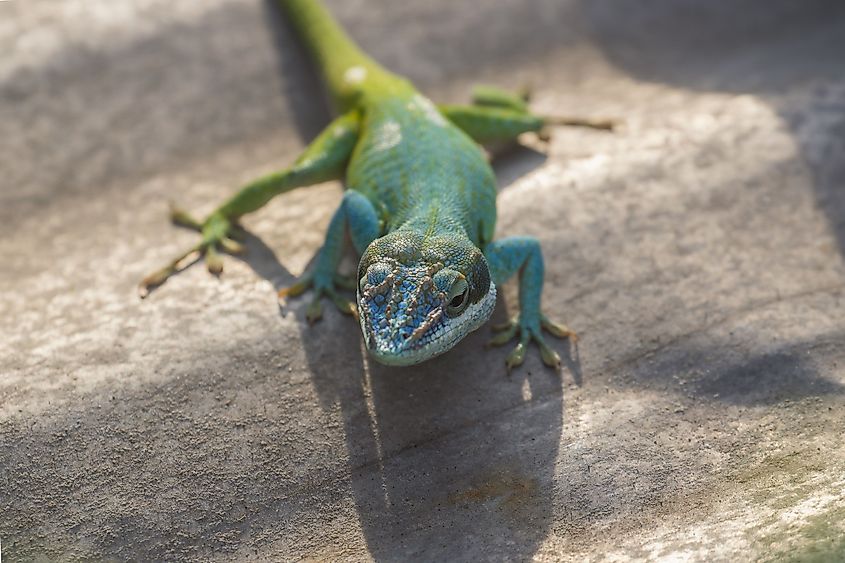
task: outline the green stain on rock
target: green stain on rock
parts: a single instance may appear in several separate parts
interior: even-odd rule
[[[777,544],[787,544],[775,551],[769,550],[761,551],[760,561],[780,561],[794,563],[816,563],[838,561],[845,561],[845,506],[840,506],[809,517],[797,532],[787,539],[777,535],[763,539],[763,543],[767,543],[771,546]],[[784,536],[790,532],[784,532]]]

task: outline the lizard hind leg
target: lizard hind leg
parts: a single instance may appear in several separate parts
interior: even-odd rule
[[[526,114],[532,113],[528,106],[531,96],[531,86],[526,86],[515,92],[510,92],[494,86],[480,85],[473,88],[472,99],[473,105],[484,107],[495,107],[507,109]],[[607,118],[594,118],[554,115],[548,116],[539,116],[543,122],[543,127],[558,126],[568,126],[583,127],[601,130],[612,131],[620,125],[619,120]],[[537,132],[542,136],[545,132],[541,131]]]
[[[531,96],[531,88],[526,86],[515,92],[504,90],[494,86],[484,85],[476,85],[472,91],[472,104],[476,106],[489,107],[496,107],[525,113],[529,113],[528,103]]]
[[[239,218],[262,207],[275,196],[297,188],[340,178],[345,170],[345,164],[357,141],[360,120],[357,112],[350,112],[335,119],[307,148],[290,168],[261,177],[248,184],[223,203],[203,221],[199,221],[183,211],[171,207],[171,219],[174,224],[200,232],[201,241],[162,268],[145,277],[140,283],[138,289],[140,297],[147,297],[153,289],[163,284],[171,277],[199,259],[204,258],[209,272],[218,275],[223,271],[223,262],[219,250],[231,254],[241,254],[245,247],[238,241],[243,239],[244,232],[238,224]]]
[[[440,112],[455,125],[480,144],[495,146],[516,141],[519,135],[530,132],[536,133],[540,139],[546,140],[550,139],[549,128],[556,126],[574,126],[606,131],[613,131],[620,123],[615,119],[576,117],[558,115],[548,116],[534,113],[528,108],[527,98],[491,86],[480,86],[475,89],[473,95],[473,103],[469,105],[439,105]]]

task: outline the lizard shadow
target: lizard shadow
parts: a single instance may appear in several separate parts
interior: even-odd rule
[[[508,559],[529,559],[548,535],[554,506],[554,469],[563,427],[564,406],[561,379],[570,372],[579,386],[582,378],[577,350],[558,345],[565,367],[564,375],[550,372],[534,357],[508,377],[502,361],[509,348],[480,353],[489,335],[487,326],[469,336],[452,351],[416,367],[390,368],[371,361],[363,349],[358,324],[326,305],[325,319],[313,327],[302,323],[304,353],[313,385],[324,410],[339,409],[348,458],[349,484],[369,553],[378,561],[408,558],[445,559],[460,554],[500,553]],[[248,254],[241,259],[277,289],[293,281],[290,272],[280,264],[276,254],[257,237],[247,235]],[[289,310],[300,320],[309,294],[280,308],[280,315]],[[503,168],[517,177],[526,165],[513,155]],[[502,299],[490,323],[501,323],[510,316]],[[526,151],[535,163],[546,157],[529,149],[517,149],[517,154]]]
[[[562,375],[543,368],[535,356],[508,377],[504,369],[505,349],[480,353],[489,334],[487,326],[469,336],[451,352],[416,367],[392,368],[373,363],[363,350],[359,326],[327,305],[324,320],[313,327],[302,323],[303,345],[311,380],[324,410],[339,409],[348,458],[349,482],[360,525],[370,554],[379,561],[408,558],[445,559],[461,554],[497,553],[509,559],[529,559],[547,536],[552,518],[554,471],[563,425]],[[249,251],[242,260],[277,289],[294,279],[262,239],[248,233],[246,244]],[[496,165],[503,186],[545,161],[545,154],[519,147]],[[580,386],[582,378],[577,350],[558,345],[566,369]],[[289,310],[300,320],[310,295],[279,308],[282,315]],[[499,323],[510,317],[503,299],[490,322]]]
[[[418,366],[392,368],[372,362],[363,350],[357,324],[332,313],[320,329],[324,336],[304,338],[306,357],[318,396],[325,409],[339,408],[347,447],[350,488],[368,551],[376,560],[424,559],[435,560],[481,557],[492,552],[505,559],[529,559],[547,536],[552,519],[554,470],[564,419],[563,397],[559,375],[528,367],[506,376],[500,353],[478,354],[487,335],[478,330],[449,352]],[[337,361],[337,348],[342,349],[342,361]]]
[[[288,104],[295,128],[302,139],[309,141],[318,135],[327,124],[332,113],[328,97],[315,68],[310,62],[305,48],[297,38],[293,28],[280,12],[274,0],[266,0],[261,4],[264,15],[264,20],[270,32],[276,56],[277,72],[286,79],[282,81],[282,98]]]
[[[244,254],[237,257],[261,277],[272,284],[274,291],[293,283],[296,278],[279,260],[275,252],[260,238],[248,230],[244,230],[245,234],[244,244],[247,250]]]
[[[446,559],[460,555],[496,553],[507,559],[529,559],[548,535],[553,516],[554,469],[563,427],[564,408],[561,378],[570,373],[579,386],[583,379],[576,347],[555,343],[564,363],[564,374],[550,372],[534,357],[508,377],[504,371],[504,357],[510,348],[482,351],[490,332],[487,326],[469,336],[452,351],[416,367],[392,368],[373,363],[363,349],[358,324],[326,304],[324,321],[309,327],[302,318],[310,293],[279,308],[282,316],[290,310],[301,323],[302,340],[311,380],[324,410],[339,408],[348,458],[349,481],[360,525],[370,553],[377,561],[409,558]],[[245,243],[249,253],[239,258],[277,290],[295,279],[262,240],[248,232]],[[527,148],[518,148],[498,161],[495,169],[503,187],[545,161],[545,155]],[[511,317],[502,299],[489,324],[500,323]]]
[[[500,193],[512,184],[535,170],[542,167],[548,160],[548,155],[532,147],[519,143],[514,143],[495,152],[491,161],[497,180],[497,191]]]

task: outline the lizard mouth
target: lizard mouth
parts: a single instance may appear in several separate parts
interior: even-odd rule
[[[379,362],[387,365],[398,366],[414,365],[446,352],[470,332],[479,328],[492,314],[496,300],[496,286],[491,283],[488,292],[478,302],[470,304],[458,317],[450,317],[446,312],[446,303],[434,296],[429,306],[420,311],[409,311],[407,304],[399,301],[396,313],[385,315],[385,309],[366,296],[358,295],[361,327],[368,352]]]

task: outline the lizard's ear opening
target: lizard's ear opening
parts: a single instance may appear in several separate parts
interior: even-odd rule
[[[468,277],[469,285],[468,301],[471,303],[476,303],[485,297],[489,291],[491,283],[489,268],[486,259],[481,251],[477,249],[473,249],[472,260]]]

